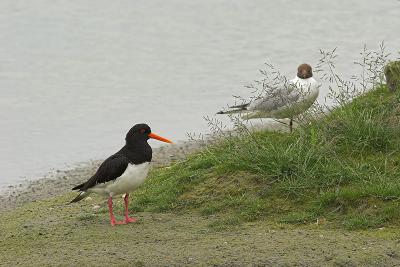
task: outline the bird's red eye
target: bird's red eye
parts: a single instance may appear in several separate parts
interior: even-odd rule
[[[140,129],[139,132],[143,134],[144,133],[147,131],[144,129]]]

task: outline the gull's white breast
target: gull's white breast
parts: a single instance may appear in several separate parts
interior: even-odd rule
[[[112,181],[104,183],[98,184],[88,190],[89,193],[93,193],[104,194],[109,196],[113,196],[117,195],[131,192],[137,189],[141,185],[143,184],[147,177],[150,166],[150,162],[146,162],[138,165],[132,164],[128,164],[128,165],[124,173],[119,177]]]

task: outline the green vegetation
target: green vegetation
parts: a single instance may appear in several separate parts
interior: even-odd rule
[[[384,73],[386,77],[388,88],[392,91],[400,90],[400,61],[392,61],[387,64],[384,69]]]
[[[332,227],[344,227],[348,229],[361,229],[396,224],[400,221],[400,123],[400,92],[392,93],[382,86],[333,111],[327,117],[312,121],[305,126],[300,127],[291,134],[274,132],[244,132],[238,136],[226,138],[189,158],[172,166],[154,171],[148,181],[133,197],[132,208],[136,210],[157,212],[170,211],[181,213],[193,211],[205,216],[218,215],[222,222],[211,225],[217,228],[221,225],[235,225],[239,223],[264,219],[280,223],[306,223],[321,222]]]

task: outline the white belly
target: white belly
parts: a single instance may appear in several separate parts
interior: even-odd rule
[[[113,196],[117,195],[131,192],[137,189],[144,182],[147,177],[150,165],[149,161],[138,165],[129,164],[123,174],[115,180],[97,185],[89,189],[87,192],[92,193],[104,194],[109,196]]]

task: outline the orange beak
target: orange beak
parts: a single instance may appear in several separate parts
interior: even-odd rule
[[[173,142],[165,138],[153,133],[150,133],[148,136],[153,139],[154,139],[168,143],[173,143]]]

